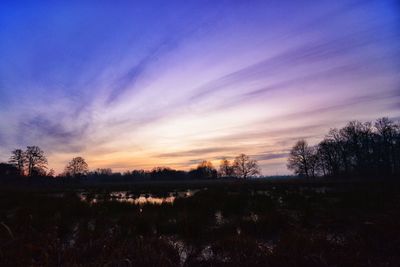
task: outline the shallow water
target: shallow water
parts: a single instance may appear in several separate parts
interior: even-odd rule
[[[150,194],[145,194],[135,195],[131,194],[127,191],[114,191],[107,194],[100,194],[92,195],[88,192],[84,192],[79,195],[82,201],[86,201],[91,203],[95,203],[101,201],[111,200],[121,202],[134,204],[138,205],[151,204],[159,205],[167,203],[172,204],[178,198],[186,198],[191,197],[195,194],[201,190],[187,190],[185,191],[179,191],[171,192],[165,196],[158,196]]]

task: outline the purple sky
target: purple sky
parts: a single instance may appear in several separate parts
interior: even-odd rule
[[[231,158],[242,152],[259,160],[264,175],[289,174],[285,164],[288,151],[299,137],[316,144],[332,127],[340,127],[350,120],[371,120],[385,116],[398,120],[400,115],[400,6],[397,1],[157,1],[83,1],[48,1],[2,2],[0,8],[0,161],[7,161],[12,149],[36,144],[47,152],[50,167],[59,172],[73,156],[84,156],[91,168],[109,167],[116,171],[163,166],[187,169],[207,158],[217,165],[222,156]]]

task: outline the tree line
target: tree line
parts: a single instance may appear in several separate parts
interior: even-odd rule
[[[377,120],[373,123],[369,122],[362,123],[358,121],[351,121],[344,127],[340,129],[331,129],[322,141],[316,145],[311,146],[304,140],[299,140],[293,147],[290,152],[287,165],[288,169],[293,170],[296,175],[303,177],[318,177],[322,176],[329,177],[392,177],[400,175],[400,125],[385,117]],[[197,167],[187,171],[177,170],[166,167],[157,167],[150,170],[134,170],[121,173],[115,173],[110,169],[98,169],[90,171],[85,159],[78,156],[69,161],[58,178],[76,178],[80,179],[112,181],[121,180],[125,181],[140,180],[173,180],[196,179],[214,179],[220,177],[234,177],[246,179],[260,174],[260,170],[257,161],[244,154],[240,154],[231,161],[225,158],[222,159],[217,170],[210,161],[201,161]],[[54,169],[47,170],[48,161],[43,150],[37,146],[28,146],[26,150],[18,149],[12,150],[9,163],[0,163],[0,177],[55,177]]]
[[[251,159],[250,157],[244,154],[240,154],[231,161],[227,159],[222,159],[218,168],[217,168],[209,161],[202,161],[194,168],[188,171],[178,170],[167,167],[156,167],[151,170],[142,170],[144,169],[128,171],[121,173],[113,173],[111,169],[97,169],[88,173],[84,178],[88,181],[100,181],[104,182],[121,181],[125,182],[142,180],[153,180],[157,181],[170,180],[196,180],[207,179],[230,178],[248,179],[249,178],[260,174],[260,169],[256,160]]]
[[[215,168],[210,161],[203,161],[199,163],[197,167],[187,171],[177,170],[167,167],[156,167],[151,170],[137,170],[127,171],[123,173],[115,173],[109,168],[100,168],[90,171],[86,160],[80,156],[72,158],[65,167],[63,172],[55,178],[66,179],[72,178],[76,180],[99,181],[106,181],[110,182],[115,181],[152,180],[174,180],[197,179],[211,179],[233,177],[246,179],[261,173],[257,161],[244,154],[240,154],[231,161],[225,158],[221,160],[219,168]],[[0,176],[4,177],[55,177],[54,170],[47,171],[48,161],[43,150],[36,146],[28,146],[26,150],[16,149],[12,151],[10,159],[8,163],[0,163]]]
[[[331,129],[322,141],[316,145],[311,146],[304,140],[300,140],[294,145],[289,154],[287,167],[299,176],[308,177],[326,176],[335,177],[394,177],[400,175],[400,125],[385,117],[376,120],[375,123],[369,122],[362,123],[358,121],[351,121],[344,127],[340,129]]]

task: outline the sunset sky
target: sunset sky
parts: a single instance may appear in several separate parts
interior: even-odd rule
[[[258,160],[264,175],[287,174],[286,164],[288,151],[297,139],[304,138],[312,144],[317,143],[332,127],[340,127],[350,120],[368,121],[384,116],[400,120],[400,4],[396,1],[213,1],[101,1],[0,1],[0,161],[7,161],[11,150],[37,144],[47,153],[50,168],[60,172],[73,156],[83,156],[91,168],[108,167],[118,171],[165,166],[187,170],[203,160],[210,160],[217,166],[222,157],[232,158],[240,153],[245,153]]]

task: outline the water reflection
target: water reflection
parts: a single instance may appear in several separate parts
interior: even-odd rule
[[[160,205],[164,203],[172,203],[175,201],[176,197],[172,196],[164,197],[157,197],[147,196],[149,197],[144,196],[140,196],[137,198],[129,198],[125,200],[123,199],[116,200],[118,201],[125,202],[123,201],[141,205],[146,204],[158,204]]]
[[[88,202],[92,204],[101,201],[106,201],[110,200],[138,205],[152,204],[159,205],[167,203],[172,204],[178,198],[187,198],[192,196],[201,190],[187,190],[185,191],[177,191],[171,192],[165,196],[159,196],[146,193],[147,194],[134,195],[127,191],[116,191],[108,193],[102,194],[93,194],[89,192],[84,192],[79,195],[82,201]]]

